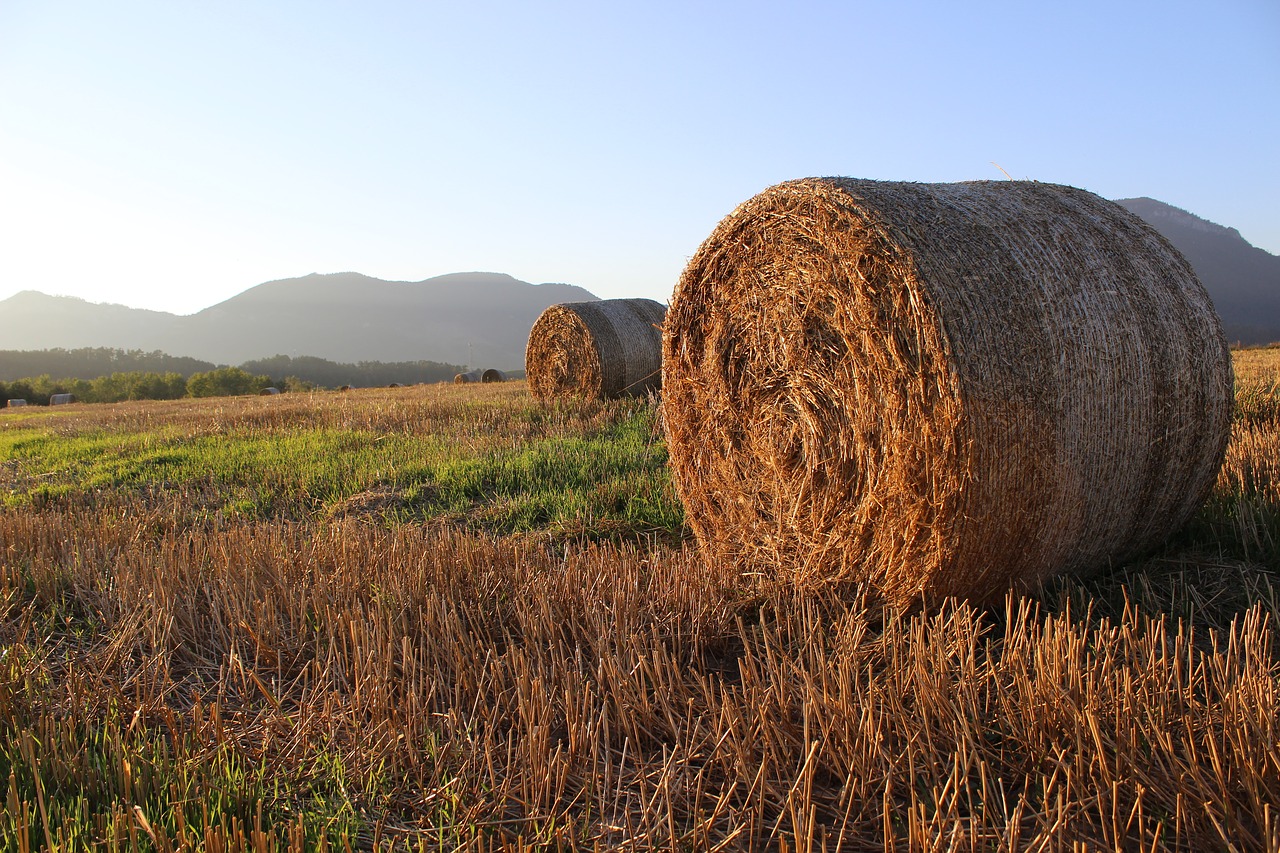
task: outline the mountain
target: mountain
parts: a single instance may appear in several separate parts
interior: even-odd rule
[[[428,360],[512,370],[523,369],[525,343],[536,317],[550,304],[597,299],[585,289],[565,284],[530,284],[502,274],[473,272],[445,275],[418,282],[390,282],[350,272],[266,282],[196,314],[182,316],[24,291],[0,303],[0,329],[4,329],[4,348],[18,350],[94,347],[153,350],[232,365],[279,354],[315,356],[340,362]]]
[[[49,296],[36,291],[23,291],[0,303],[0,322],[4,331],[5,349],[44,349],[57,347],[70,348],[98,345],[81,341],[103,336],[126,341],[142,341],[150,339],[176,319],[175,315],[162,312],[130,308],[120,305],[91,303],[78,298]],[[143,348],[139,346],[119,346],[124,349]]]
[[[1173,206],[1150,198],[1143,197],[1116,200],[1120,204],[1146,221],[1165,237],[1186,257],[1209,294],[1222,320],[1228,340],[1248,344],[1261,344],[1280,341],[1280,258],[1250,244],[1236,230],[1203,219]]]

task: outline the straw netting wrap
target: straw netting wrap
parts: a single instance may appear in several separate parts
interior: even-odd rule
[[[552,305],[540,315],[531,330],[526,351],[526,374],[531,392],[539,399],[566,397],[596,398],[643,394],[660,387],[662,342],[661,331],[666,309],[661,303],[648,299],[632,298]]]
[[[483,375],[483,370],[475,370],[459,373],[455,375],[453,380],[454,384],[459,384],[478,383],[482,381]]]
[[[887,605],[908,606],[952,595],[988,600],[1056,573],[1093,571],[1153,548],[1190,517],[1213,484],[1228,438],[1232,396],[1232,365],[1220,322],[1188,263],[1159,234],[1121,207],[1082,190],[1030,181],[931,185],[828,178],[781,183],[744,203],[719,224],[684,271],[668,311],[663,350],[663,409],[673,479],[705,556],[794,585],[850,583]]]

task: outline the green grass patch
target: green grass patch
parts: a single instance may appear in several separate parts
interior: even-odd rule
[[[501,410],[476,404],[461,405],[430,432],[389,432],[283,419],[277,424],[253,420],[214,432],[194,433],[163,424],[145,431],[105,427],[75,431],[57,430],[53,423],[28,422],[0,431],[0,476],[6,503],[16,505],[118,489],[167,493],[198,492],[198,505],[240,517],[262,519],[364,514],[392,524],[445,519],[476,529],[502,534],[547,531],[597,537],[649,535],[678,538],[684,534],[683,515],[670,483],[665,446],[657,435],[654,407],[644,402],[616,406],[601,419],[600,411],[531,407]]]
[[[110,849],[156,850],[201,848],[204,839],[242,839],[256,831],[278,843],[289,837],[304,839],[306,849],[319,849],[323,841],[340,848],[343,839],[353,837],[364,824],[349,801],[335,796],[334,785],[326,783],[322,794],[298,800],[299,789],[283,793],[266,757],[253,757],[237,744],[217,742],[207,709],[195,709],[199,721],[182,731],[145,722],[139,714],[125,714],[114,704],[95,718],[48,714],[30,702],[51,692],[44,670],[12,647],[7,647],[0,666],[0,796],[6,805],[0,818],[0,851]]]

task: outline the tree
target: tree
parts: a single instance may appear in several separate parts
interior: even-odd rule
[[[31,403],[36,402],[34,392],[30,381],[25,379],[21,379],[16,381],[8,383],[0,397],[7,399],[24,399]]]
[[[194,374],[186,381],[187,395],[193,397],[232,396],[254,394],[272,385],[271,377],[264,375],[253,375],[238,367],[223,367],[210,371]]]

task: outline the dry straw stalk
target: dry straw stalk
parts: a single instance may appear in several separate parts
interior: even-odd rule
[[[1090,572],[1154,547],[1187,520],[1213,484],[1229,435],[1232,388],[1231,360],[1219,321],[1188,263],[1161,236],[1121,207],[1080,189],[1032,182],[920,184],[825,178],[782,183],[749,200],[723,220],[690,262],[679,283],[666,322],[663,357],[664,413],[674,480],[696,535],[708,558],[796,584],[854,582],[885,602],[899,607],[953,595],[990,600],[1011,586],[1030,587],[1056,572]]]
[[[640,395],[659,388],[661,379],[661,329],[666,311],[666,307],[652,299],[634,298],[550,305],[538,318],[531,330],[526,352],[526,372],[530,389],[534,396],[544,400],[563,397],[612,398],[628,395]]]

